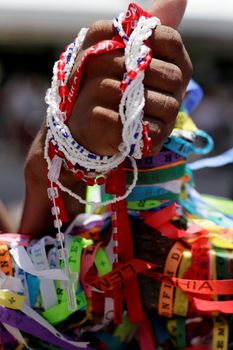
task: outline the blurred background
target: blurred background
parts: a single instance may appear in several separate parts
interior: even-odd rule
[[[15,221],[19,220],[24,192],[23,167],[26,153],[45,115],[46,107],[44,100],[45,93],[50,84],[51,74],[54,61],[58,59],[59,54],[67,43],[71,42],[80,28],[88,25],[95,20],[105,18],[109,19],[126,8],[130,1],[124,0],[88,0],[84,1],[78,0],[0,0],[0,118],[1,122],[0,133],[0,198],[12,213]],[[223,0],[216,2],[209,0],[189,0],[187,10],[182,24],[179,28],[194,65],[194,78],[203,88],[205,95],[200,105],[192,115],[198,126],[211,134],[215,141],[215,148],[211,156],[221,153],[233,146],[233,2],[229,0]],[[203,193],[215,194],[221,196],[233,198],[233,169],[232,164],[219,169],[207,169],[194,172],[198,190]],[[137,0],[138,4],[146,8],[154,1],[151,0]]]

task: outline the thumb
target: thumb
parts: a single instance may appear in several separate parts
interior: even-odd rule
[[[187,3],[187,0],[156,0],[149,8],[147,11],[151,14],[159,18],[161,22],[161,24],[175,28],[177,28],[179,25],[181,21],[184,14]]]

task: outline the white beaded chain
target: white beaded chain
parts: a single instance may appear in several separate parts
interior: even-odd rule
[[[122,142],[119,146],[119,150],[114,156],[100,156],[90,152],[78,143],[73,137],[68,127],[65,123],[67,117],[61,104],[65,105],[66,94],[68,89],[67,84],[69,78],[77,55],[85,38],[87,32],[86,28],[82,29],[73,43],[69,45],[59,61],[54,66],[51,87],[47,92],[45,100],[48,105],[47,112],[47,132],[44,150],[44,156],[48,165],[48,178],[51,186],[48,190],[49,197],[53,202],[52,213],[55,216],[54,225],[57,230],[57,240],[60,245],[59,253],[59,257],[64,263],[64,271],[69,280],[64,286],[66,291],[68,306],[70,310],[76,310],[77,305],[76,300],[76,296],[73,282],[78,278],[71,273],[68,264],[67,251],[64,244],[64,235],[61,230],[62,222],[59,217],[60,211],[55,199],[58,197],[58,191],[52,184],[56,184],[60,189],[76,199],[81,203],[96,206],[100,202],[87,201],[64,186],[59,180],[60,172],[62,164],[68,162],[75,166],[82,167],[88,172],[93,171],[98,174],[100,173],[104,175],[120,165],[127,157],[131,160],[134,173],[134,177],[132,183],[123,195],[104,202],[105,206],[124,199],[131,193],[136,184],[138,176],[138,171],[135,159],[141,158],[143,145],[142,138],[142,126],[143,110],[145,102],[144,97],[144,88],[143,81],[145,68],[140,70],[140,64],[146,57],[150,50],[144,43],[144,40],[148,39],[154,29],[159,23],[158,18],[149,18],[141,17],[129,37],[125,34],[122,24],[124,18],[124,14],[120,14],[114,22],[115,29],[121,37],[125,44],[125,62],[126,70],[124,82],[127,86],[123,93],[119,108],[119,112],[122,124]],[[57,153],[51,161],[49,154],[49,147],[51,143],[57,151],[62,152],[63,156],[61,158]],[[118,241],[116,240],[115,244],[117,250]]]
[[[142,139],[142,123],[144,104],[145,106],[144,87],[143,81],[145,75],[144,70],[139,70],[138,65],[139,60],[144,59],[150,51],[150,48],[143,43],[151,36],[153,30],[160,22],[156,17],[146,18],[143,15],[139,20],[135,28],[130,36],[125,48],[125,60],[126,72],[135,72],[136,77],[126,88],[125,92],[122,97],[119,108],[119,112],[123,126],[122,135],[123,143],[127,148],[127,152],[129,152],[131,145],[134,141],[133,138],[136,133],[137,137],[135,144],[134,157],[138,159],[142,159],[142,150],[143,146]]]
[[[124,195],[112,199],[104,203],[108,205],[124,199],[131,193],[137,182],[138,172],[135,159],[140,159],[142,155],[143,142],[142,141],[142,127],[143,109],[145,104],[143,78],[144,80],[144,71],[140,70],[139,65],[148,54],[151,49],[143,42],[151,36],[152,31],[160,22],[157,18],[153,17],[149,18],[141,17],[129,37],[125,33],[122,26],[122,22],[124,18],[124,14],[120,14],[118,18],[113,21],[116,30],[123,40],[125,44],[125,58],[127,87],[123,93],[119,107],[119,113],[122,124],[122,142],[119,146],[119,150],[114,156],[100,156],[90,152],[78,143],[73,137],[68,127],[65,123],[66,118],[66,114],[60,110],[61,99],[58,88],[62,86],[57,77],[59,61],[55,63],[53,71],[53,77],[51,86],[46,95],[46,103],[48,104],[47,115],[47,133],[44,151],[44,156],[47,162],[49,171],[54,166],[48,154],[49,144],[53,143],[55,147],[64,154],[64,162],[67,161],[74,165],[78,165],[88,171],[92,171],[106,175],[112,170],[120,165],[127,157],[131,160],[134,172],[133,182],[128,188]],[[77,54],[86,35],[87,29],[82,29],[79,34],[74,43],[70,44],[64,54],[66,64],[64,69],[65,77],[62,84],[66,84],[69,78]],[[96,206],[99,202],[92,202],[87,201],[67,188],[59,181],[58,176],[55,182],[60,189],[76,199],[81,203]],[[127,78],[127,76],[131,71],[136,72],[135,78],[131,79]]]
[[[54,63],[53,71],[53,75],[52,79],[51,88],[47,90],[46,96],[45,97],[45,101],[48,105],[47,112],[47,125],[51,118],[56,116],[62,123],[65,119],[65,113],[60,110],[59,105],[60,107],[61,98],[58,92],[60,84],[58,80],[58,67],[59,61]],[[85,38],[88,28],[82,28],[79,33],[74,42],[69,45],[66,50],[63,54],[66,61],[66,64],[64,70],[65,76],[63,85],[66,85],[70,76],[75,60],[83,42]]]

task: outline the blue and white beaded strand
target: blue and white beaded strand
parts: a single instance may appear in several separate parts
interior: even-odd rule
[[[145,103],[143,82],[145,74],[144,72],[151,60],[146,61],[145,59],[150,53],[150,48],[143,42],[150,37],[154,28],[161,23],[157,17],[145,18],[143,15],[138,21],[127,42],[125,47],[126,85],[119,107],[119,112],[123,126],[122,135],[123,142],[122,143],[127,149],[130,154],[133,145],[134,146],[133,151],[133,156],[139,160],[142,156],[143,143],[142,140],[142,127],[143,111]],[[142,62],[146,63],[142,66]],[[130,139],[131,144],[128,143]]]
[[[60,110],[61,103],[64,102],[58,92],[60,88],[64,88],[67,83],[75,61],[78,52],[86,35],[87,29],[83,28],[80,32],[75,41],[68,46],[66,51],[62,55],[62,61],[60,60],[55,63],[53,71],[53,77],[51,87],[47,92],[46,97],[46,102],[48,103],[47,116],[47,124],[55,116],[57,120],[63,122],[66,116],[64,112]],[[64,239],[64,235],[61,230],[62,222],[59,217],[60,209],[56,204],[55,198],[58,196],[58,189],[53,186],[59,178],[62,162],[62,160],[58,157],[54,157],[53,161],[53,168],[48,163],[48,178],[50,181],[50,187],[48,190],[49,199],[54,203],[51,209],[52,214],[55,218],[54,222],[54,226],[57,230],[56,240],[59,247],[58,250],[58,255],[61,262],[63,262],[65,274],[69,277],[69,282],[64,282],[64,289],[66,290],[67,302],[69,308],[72,312],[77,309],[76,294],[74,287],[74,280],[78,278],[70,271],[68,263],[67,251],[65,247]],[[47,162],[51,160],[48,155],[48,147],[53,137],[48,129],[45,146],[45,155]],[[61,65],[63,69],[60,71]]]
[[[143,41],[151,35],[151,30],[159,23],[157,19],[153,18],[147,19],[145,17],[139,22],[140,26],[135,28],[135,33],[134,38],[137,37],[137,46],[143,45],[143,50],[137,50],[137,55],[133,54],[135,41],[130,41],[122,29],[118,30],[119,34],[123,36],[127,45],[126,52],[126,58],[130,63],[128,66],[128,73],[132,72],[132,61],[138,65],[138,75],[132,79],[131,88],[128,88],[127,92],[123,92],[122,101],[120,107],[120,113],[122,118],[123,128],[123,136],[124,142],[119,145],[120,152],[115,155],[110,157],[97,155],[86,150],[74,140],[68,128],[60,118],[56,114],[47,118],[48,126],[48,139],[53,139],[60,151],[62,151],[66,159],[73,164],[80,166],[88,171],[102,172],[105,174],[118,166],[126,157],[130,158],[133,164],[134,172],[134,180],[132,184],[128,189],[124,196],[118,197],[108,203],[110,204],[123,199],[127,197],[134,187],[137,180],[137,168],[133,157],[140,158],[141,154],[142,142],[140,137],[142,132],[142,111],[144,104],[144,93],[142,80],[144,76],[140,71],[140,62],[142,62],[148,51]],[[82,203],[96,205],[96,203],[90,203],[82,199],[71,191],[63,186],[58,180],[57,185],[64,191],[71,195]],[[140,84],[140,97],[141,101],[138,104],[139,108],[132,110],[132,103],[130,104],[131,98],[134,102],[139,99],[138,88]],[[128,112],[132,112],[126,121],[125,113],[121,112],[124,108],[124,103],[127,104]],[[140,39],[140,31],[143,27],[144,22],[146,30],[142,31],[142,39],[138,41],[138,35]],[[45,157],[50,167],[50,161],[45,147]],[[123,17],[121,13],[120,17],[121,21]],[[134,57],[130,61],[128,57]],[[135,122],[135,115],[138,117]],[[141,57],[137,56],[142,53]],[[121,22],[118,19],[117,23]],[[140,83],[138,77],[139,75]]]
[[[143,85],[144,71],[146,67],[141,68],[141,64],[150,50],[143,41],[147,39],[151,34],[153,28],[159,24],[159,20],[153,17],[148,19],[140,18],[129,39],[124,32],[122,26],[117,31],[123,38],[126,44],[125,52],[127,67],[127,75],[132,75],[132,71],[137,74],[132,78],[123,94],[119,109],[123,126],[123,141],[119,146],[120,151],[115,155],[110,157],[97,155],[86,150],[74,140],[68,128],[61,117],[61,112],[58,105],[59,100],[55,94],[53,94],[54,98],[50,103],[52,110],[48,109],[47,121],[48,129],[45,148],[45,158],[50,169],[51,163],[48,154],[48,148],[49,140],[53,140],[58,148],[64,155],[65,159],[75,165],[81,166],[89,171],[102,172],[105,174],[118,166],[127,156],[131,159],[134,170],[134,181],[123,196],[117,197],[107,202],[107,205],[126,198],[136,184],[137,178],[137,167],[133,157],[138,158],[142,157],[142,143],[141,139],[142,129],[142,120],[144,103],[144,92]],[[56,183],[61,189],[84,204],[98,205],[99,203],[88,202],[65,187],[57,179]],[[57,84],[53,84],[57,80],[53,78],[52,88],[53,93],[57,88]],[[118,24],[121,23],[124,15],[120,14],[119,19],[114,21]]]

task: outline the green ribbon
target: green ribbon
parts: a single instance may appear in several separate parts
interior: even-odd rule
[[[174,167],[170,167],[165,169],[161,169],[153,171],[143,171],[139,172],[137,184],[140,185],[146,185],[162,183],[177,179],[185,175],[186,171],[186,164],[184,163],[185,164],[181,164]],[[133,182],[133,173],[128,171],[127,176],[127,182],[128,184]]]
[[[181,349],[186,348],[187,345],[186,340],[186,335],[185,322],[185,318],[178,317],[177,319],[176,317],[176,345],[177,349]]]
[[[231,200],[220,197],[211,196],[207,195],[202,195],[203,199],[210,204],[216,209],[227,215],[233,215],[233,201]]]
[[[58,304],[53,306],[46,310],[42,312],[42,316],[48,320],[52,324],[57,324],[65,320],[69,316],[78,310],[86,306],[87,302],[84,292],[79,292],[76,296],[77,305],[77,309],[70,311],[68,307],[66,294],[59,281],[56,282],[58,298]],[[82,250],[93,243],[93,241],[86,239],[82,237],[73,237],[70,244],[68,259],[68,264],[70,271],[79,275],[81,262]],[[78,288],[78,281],[76,281],[74,285],[75,290],[79,289]],[[61,268],[65,267],[63,261],[61,264]]]
[[[123,318],[123,322],[117,326],[114,332],[114,337],[115,337],[120,341],[123,343],[126,343],[127,341],[127,340],[131,334],[136,332],[137,328],[138,328],[137,325],[131,323],[127,315],[126,314]]]
[[[150,200],[145,200],[129,202],[127,204],[127,209],[132,210],[140,211],[141,210],[149,210],[158,207],[162,205],[162,202],[157,200],[153,200],[149,199]]]
[[[100,277],[111,271],[112,271],[112,267],[108,257],[105,252],[103,248],[99,248],[96,253],[95,258],[95,263],[97,270],[99,278]]]

